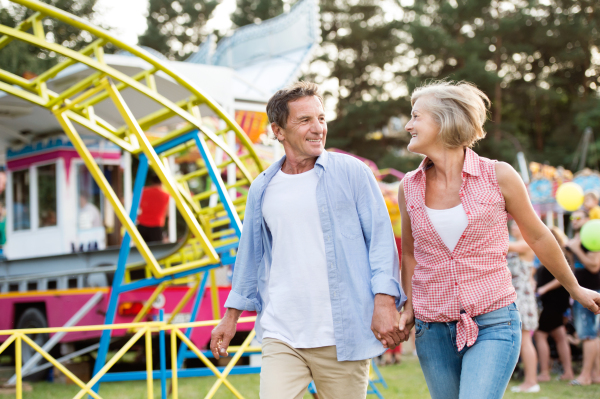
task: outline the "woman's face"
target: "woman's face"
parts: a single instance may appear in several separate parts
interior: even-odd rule
[[[425,154],[429,148],[435,145],[439,145],[438,136],[440,128],[427,108],[427,97],[420,97],[413,106],[411,114],[411,118],[405,127],[406,131],[411,135],[411,139],[407,147],[408,150],[415,153]]]

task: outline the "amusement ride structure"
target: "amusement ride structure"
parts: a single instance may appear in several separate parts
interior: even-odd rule
[[[16,27],[0,26],[0,51],[16,40],[59,55],[57,63],[30,79],[0,68],[0,108],[10,115],[0,121],[0,139],[7,144],[7,259],[0,263],[0,303],[6,311],[0,333],[0,354],[14,342],[16,375],[11,379],[19,399],[22,394],[22,378],[54,365],[81,388],[75,399],[88,395],[99,399],[99,382],[144,379],[148,382],[148,398],[153,397],[152,381],[160,378],[162,398],[167,396],[167,378],[171,378],[173,397],[177,398],[177,377],[217,375],[217,381],[206,397],[212,397],[221,385],[227,386],[239,399],[243,396],[227,380],[227,374],[256,373],[261,367],[235,365],[241,357],[261,350],[252,346],[254,317],[240,319],[241,345],[232,347],[236,353],[226,367],[215,367],[205,349],[210,326],[217,324],[228,289],[217,286],[217,271],[233,267],[244,216],[247,191],[254,177],[265,168],[252,143],[259,140],[255,131],[250,139],[231,115],[241,110],[239,121],[251,130],[258,120],[264,129],[267,121],[258,117],[271,93],[295,79],[319,40],[318,7],[313,0],[301,0],[290,12],[258,26],[244,27],[215,47],[209,42],[185,62],[169,61],[151,51],[126,44],[105,31],[49,5],[33,0],[10,0],[30,11],[30,16]],[[149,170],[157,176],[171,199],[169,243],[148,245],[135,226],[141,198]],[[87,230],[77,227],[77,187],[89,175],[87,187],[96,188],[106,226]],[[94,39],[78,52],[52,41],[44,29],[48,18],[85,32]],[[144,335],[147,370],[116,373],[106,373]],[[62,364],[70,359],[97,350],[91,381],[85,383]],[[57,343],[91,341],[97,342],[56,359],[50,354]],[[195,369],[183,369],[185,358],[198,357],[206,367]],[[51,208],[41,210],[50,186],[56,191]],[[153,340],[158,337],[158,370],[152,364]],[[167,370],[166,335],[170,333],[171,370]],[[185,225],[183,237],[176,237],[175,218]],[[380,374],[371,384],[371,392],[381,396],[374,382],[385,384]],[[118,352],[106,362],[111,342]],[[183,323],[177,317],[185,308],[188,313]],[[180,157],[188,159],[185,169],[178,166]],[[117,50],[116,54],[104,54],[108,45]],[[116,349],[115,337],[126,343]],[[49,363],[37,365],[43,356]],[[119,246],[111,248],[110,239]]]

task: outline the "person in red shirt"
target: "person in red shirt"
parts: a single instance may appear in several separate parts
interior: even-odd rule
[[[170,197],[168,193],[163,189],[159,177],[153,174],[148,177],[147,185],[143,190],[137,220],[137,228],[143,239],[147,242],[162,242],[163,238],[162,228],[164,227]]]

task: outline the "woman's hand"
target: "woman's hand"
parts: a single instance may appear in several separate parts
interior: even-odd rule
[[[404,342],[408,340],[410,336],[410,332],[414,326],[415,322],[414,317],[414,313],[412,305],[407,305],[405,304],[404,308],[400,316],[399,327],[400,332],[401,342]]]
[[[573,293],[571,293],[572,298],[578,302],[589,310],[595,314],[600,314],[600,295],[598,292],[584,288],[579,286]]]

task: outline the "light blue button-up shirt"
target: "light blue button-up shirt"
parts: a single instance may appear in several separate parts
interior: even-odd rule
[[[316,192],[319,213],[324,240],[327,269],[337,355],[338,361],[370,359],[386,351],[371,331],[375,294],[385,294],[395,297],[397,310],[407,301],[399,283],[399,261],[390,219],[383,197],[372,172],[365,164],[350,156],[325,151],[318,157],[315,167],[319,180]],[[272,236],[263,217],[262,206],[266,189],[270,181],[281,168],[285,156],[258,176],[250,186],[245,213],[244,226],[237,254],[231,291],[224,307],[258,312],[255,327],[258,339],[262,340],[260,321],[267,297],[269,270],[271,266]]]

